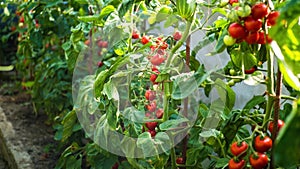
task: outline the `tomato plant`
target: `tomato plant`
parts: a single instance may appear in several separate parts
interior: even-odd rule
[[[299,120],[299,93],[300,89],[299,70],[299,46],[297,32],[299,32],[299,2],[294,0],[286,1],[242,1],[234,0],[209,2],[192,0],[155,1],[34,1],[29,0],[18,6],[14,15],[17,19],[17,24],[9,24],[4,29],[12,32],[1,40],[5,42],[11,36],[18,36],[18,49],[15,61],[16,68],[22,77],[22,84],[32,96],[36,112],[45,111],[53,122],[53,126],[56,130],[55,139],[60,141],[64,146],[56,168],[173,168],[245,168],[251,166],[257,168],[295,167],[300,165],[299,155],[288,159],[287,152],[300,147],[296,134]],[[246,91],[251,91],[252,97],[247,97],[247,102],[237,98]],[[219,60],[218,56],[222,57],[221,62],[210,66]],[[279,68],[275,69],[276,61]],[[252,90],[259,87],[260,91]]]

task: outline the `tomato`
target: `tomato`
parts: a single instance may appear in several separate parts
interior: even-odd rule
[[[108,46],[108,42],[106,41],[100,41],[102,40],[98,41],[97,45],[99,46],[97,47],[103,48],[107,48]]]
[[[118,169],[119,168],[119,164],[116,162],[112,167],[112,169]]]
[[[262,3],[258,3],[258,4],[253,5],[251,11],[251,13],[254,19],[261,19],[266,16],[267,16],[268,12],[268,6],[266,4]]]
[[[276,24],[276,20],[277,20],[280,14],[279,11],[274,11],[270,13],[267,18],[267,24],[268,26],[272,26]]]
[[[88,39],[83,43],[88,46],[90,45],[90,40]]]
[[[229,0],[229,4],[232,5],[235,3],[238,3],[240,1],[236,0]]]
[[[150,112],[154,112],[156,109],[156,102],[151,102],[150,104],[146,105],[146,109]]]
[[[227,82],[227,83],[230,87],[235,85],[235,81],[232,79]]]
[[[280,130],[284,125],[284,121],[283,121],[279,119],[278,122],[278,131],[280,131]],[[272,121],[269,123],[268,129],[272,134],[274,122]]]
[[[150,132],[151,137],[155,137],[156,133],[156,131],[154,130],[148,130],[149,134]]]
[[[228,165],[229,169],[243,169],[245,166],[245,160],[241,160],[236,162],[233,158],[231,160],[230,158]]]
[[[247,70],[244,70],[245,75],[246,74],[250,74],[254,73],[257,69],[256,65],[255,67],[254,65],[253,67]]]
[[[155,92],[150,90],[147,90],[145,93],[145,98],[150,101],[154,100],[156,97]]]
[[[259,152],[263,152],[262,153],[267,151],[272,148],[272,141],[270,137],[266,136],[263,138],[260,137],[262,136],[257,136],[255,139],[254,143],[255,147],[255,150]]]
[[[245,37],[245,41],[249,44],[254,44],[258,42],[259,38],[259,33],[257,32],[251,32]]]
[[[267,34],[266,36],[262,30],[260,33],[259,31],[259,39],[257,43],[260,44],[264,44],[269,43],[269,45],[272,41],[272,40]]]
[[[231,76],[235,76],[236,75],[236,71],[234,69],[230,69],[229,72],[229,73]]]
[[[155,66],[153,66],[152,69],[152,71],[157,72],[159,72],[157,67]]]
[[[11,32],[13,32],[17,29],[16,28],[15,26],[11,26]]]
[[[258,151],[257,156],[257,157],[253,154],[250,155],[249,159],[251,166],[255,169],[262,169],[268,165],[268,158],[266,154],[260,153]]]
[[[230,149],[231,153],[235,156],[240,156],[246,153],[246,152],[248,148],[248,144],[244,141],[239,144],[238,142],[234,142],[231,146]]]
[[[175,41],[179,41],[180,40],[182,36],[181,32],[177,31],[173,34],[173,37]]]
[[[150,61],[153,65],[157,66],[163,63],[165,59],[162,55],[158,54],[156,54],[150,58]]]
[[[153,84],[157,84],[159,83],[155,82],[157,78],[157,74],[151,74],[150,76],[150,80]]]
[[[251,7],[248,5],[243,6],[245,7],[238,7],[237,12],[237,14],[238,16],[243,18],[249,16],[251,13]]]
[[[150,38],[147,36],[143,36],[141,40],[142,44],[144,44],[144,45],[150,42]]]
[[[139,35],[137,31],[133,31],[132,35],[132,39],[139,39],[140,36]]]
[[[101,61],[100,60],[97,64],[98,67],[102,67],[103,66],[103,62]]]
[[[156,122],[146,122],[145,124],[148,129],[151,130],[155,130],[155,126],[156,127],[158,123]]]
[[[176,160],[176,163],[179,164],[184,164],[185,163],[183,158],[182,157],[178,157]]]
[[[236,40],[236,39],[228,35],[225,35],[223,41],[226,46],[231,46],[235,44]]]
[[[168,44],[165,42],[161,42],[163,43],[159,45],[160,47],[160,49],[164,50],[168,48]]]
[[[158,109],[156,112],[156,116],[159,120],[160,119],[163,117],[163,113],[164,113],[163,109]]]
[[[251,32],[255,32],[259,30],[260,28],[261,30],[262,24],[262,23],[261,19],[255,19],[251,16],[250,16],[246,18],[245,21],[245,26],[246,30],[250,31]]]
[[[231,37],[232,36],[233,38],[237,38],[237,39],[241,38],[241,39],[245,37],[246,35],[246,31],[245,29],[241,24],[237,23],[233,23],[229,26],[228,31]]]
[[[24,23],[25,20],[23,16],[21,18],[20,16],[19,22]]]

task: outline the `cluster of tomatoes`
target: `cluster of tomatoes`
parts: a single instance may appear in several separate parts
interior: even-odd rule
[[[98,38],[97,42],[96,40],[96,43],[98,47],[98,56],[101,56],[103,52],[105,52],[107,50],[108,46],[108,42],[104,40],[101,40],[101,38]],[[92,40],[88,39],[84,41],[84,43],[86,46],[90,46],[91,45],[91,41]],[[99,61],[98,63],[97,61],[97,66],[100,67],[101,67],[105,64],[101,61]]]
[[[150,75],[149,79],[153,86],[153,88],[158,88],[159,84],[160,83],[155,81],[160,73],[160,72],[158,68],[162,63],[164,63],[168,56],[167,48],[168,49],[169,48],[169,44],[167,42],[167,38],[164,38],[160,36],[158,37],[149,36],[145,35],[141,37],[138,31],[134,30],[132,33],[132,39],[134,39],[137,43],[141,43],[143,45],[149,45],[149,51],[151,51],[147,54],[147,58],[151,64],[151,68]],[[158,97],[158,92],[150,88],[145,92],[146,104],[145,106],[146,112],[145,116],[150,119],[159,119],[163,118],[164,113],[163,109],[158,107],[157,103],[161,102],[161,98]],[[152,121],[151,122],[147,122],[146,121],[145,126],[152,137],[155,137],[156,133],[156,129],[158,125],[158,122]],[[173,38],[176,42],[177,41],[181,39],[181,32],[177,31],[173,34]]]
[[[261,169],[265,168],[268,164],[269,163],[269,159],[266,153],[267,152],[272,148],[273,144],[272,140],[269,136],[265,135],[264,136],[260,135],[259,135],[254,138],[254,150],[251,150],[251,153],[249,157],[249,162],[253,169]],[[230,169],[242,169],[246,167],[246,161],[243,159],[247,154],[248,149],[249,145],[244,141],[240,142],[235,142],[231,145],[230,149],[231,153],[235,156],[231,159],[230,159],[228,164],[229,168]],[[278,120],[278,131],[284,126],[284,122],[282,120]],[[272,133],[274,125],[274,123],[270,121],[268,128],[270,133]]]
[[[223,40],[225,45],[230,46],[243,41],[247,42],[249,44],[262,44],[271,43],[272,40],[264,30],[263,28],[271,27],[276,24],[276,21],[279,16],[279,11],[271,11],[267,5],[263,3],[259,3],[255,4],[251,7],[251,6],[245,4],[242,6],[235,6],[235,4],[238,4],[238,0],[231,0],[229,3],[234,6],[234,10],[232,10],[229,14],[233,22],[229,25],[228,30],[229,35],[226,35]]]

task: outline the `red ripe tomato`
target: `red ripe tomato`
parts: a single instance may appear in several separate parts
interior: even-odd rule
[[[154,100],[156,96],[154,91],[148,90],[145,92],[145,98],[150,101]]]
[[[245,29],[241,24],[237,23],[233,23],[229,26],[228,31],[231,37],[238,39],[241,38],[241,39],[245,37],[246,35],[246,31]]]
[[[230,149],[231,153],[235,156],[240,156],[246,153],[246,152],[248,148],[248,144],[244,141],[239,144],[238,142],[234,142],[231,146]]]
[[[102,67],[103,66],[103,62],[101,61],[100,60],[97,64],[98,67]]]
[[[119,164],[116,162],[112,167],[112,169],[118,169],[119,168]]]
[[[150,80],[153,84],[157,84],[159,83],[155,82],[157,78],[157,74],[151,74],[150,76]]]
[[[102,40],[98,41],[97,45],[99,46],[97,47],[103,48],[107,48],[108,46],[108,42],[106,41],[100,41]]]
[[[181,32],[177,31],[173,34],[173,37],[175,41],[179,41],[180,40],[182,36]]]
[[[152,113],[153,112],[156,110],[156,102],[151,102],[150,104],[146,105],[147,110]]]
[[[158,123],[156,122],[146,122],[145,124],[148,129],[151,130],[155,130],[155,126],[156,127]]]
[[[245,37],[245,41],[249,44],[254,44],[258,42],[259,38],[259,33],[257,32],[251,32]]]
[[[185,163],[183,158],[182,157],[178,157],[176,160],[176,163],[179,164],[184,164]]]
[[[258,4],[253,5],[251,11],[251,13],[254,19],[261,19],[266,16],[267,16],[268,12],[268,6],[266,4],[262,3],[258,3]]]
[[[249,159],[251,166],[255,169],[262,169],[268,165],[268,158],[266,154],[260,153],[258,152],[256,157],[254,154],[251,154]]]
[[[16,30],[16,26],[11,26],[11,32],[14,32]]]
[[[139,39],[140,36],[139,35],[137,31],[133,31],[132,35],[132,39]]]
[[[147,36],[143,36],[141,40],[142,44],[144,44],[144,45],[150,42],[150,38]]]
[[[160,119],[163,117],[163,113],[164,113],[163,109],[158,109],[156,112],[156,116],[159,120]]]
[[[238,0],[229,0],[230,5],[233,5],[234,3],[238,3]]]
[[[152,71],[159,73],[158,68],[155,66],[153,66],[152,69]]]
[[[267,18],[267,24],[268,26],[272,26],[276,24],[276,20],[277,20],[280,14],[279,11],[274,11],[270,13]]]
[[[255,148],[255,150],[262,153],[268,151],[271,147],[272,149],[272,142],[271,138],[270,138],[267,136],[266,136],[263,138],[260,137],[262,136],[257,136],[255,139],[255,144],[254,142]]]
[[[253,67],[247,70],[244,70],[245,75],[246,74],[250,74],[254,73],[257,69],[256,65],[255,67],[254,65]]]
[[[90,45],[90,40],[88,39],[83,43],[88,46]]]
[[[156,131],[154,130],[148,130],[149,134],[150,132],[151,137],[155,137],[156,133]]]
[[[236,161],[233,160],[235,159],[230,159],[229,163],[228,164],[229,169],[243,169],[245,166],[245,160],[241,160],[236,162]]]
[[[278,131],[280,131],[280,130],[284,125],[284,121],[283,121],[279,119],[278,122]],[[274,123],[272,120],[269,124],[268,128],[271,133],[272,133],[274,125]]]
[[[160,49],[164,50],[168,48],[168,44],[166,42],[162,42],[162,44],[160,44]]]
[[[19,22],[24,23],[25,20],[23,16],[21,18],[20,16]]]
[[[262,22],[261,19],[255,19],[251,16],[250,16],[246,18],[245,21],[245,27],[248,31],[253,32],[255,32],[259,30],[259,28],[260,30],[262,26]]]
[[[268,35],[264,35],[266,34],[262,31],[260,32],[259,33],[259,38],[257,43],[260,44],[264,44],[269,43],[269,45],[272,41],[272,40]]]
[[[156,54],[150,58],[150,61],[153,65],[157,66],[163,63],[165,59],[162,55],[158,54]]]

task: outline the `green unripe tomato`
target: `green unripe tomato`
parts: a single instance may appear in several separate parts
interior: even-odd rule
[[[226,46],[231,46],[235,44],[236,40],[236,39],[228,35],[225,35],[223,41]]]
[[[236,75],[236,71],[234,69],[230,69],[229,72],[229,73],[231,76],[235,76]]]
[[[232,10],[228,13],[227,18],[232,22],[234,22],[239,20],[239,16],[237,15],[236,10]]]
[[[230,86],[230,87],[235,85],[235,82],[232,78],[231,80],[226,83]]]
[[[226,6],[229,2],[229,0],[220,0],[219,5],[221,7],[222,7]]]
[[[246,5],[242,7],[238,7],[237,12],[237,14],[238,16],[244,18],[242,17],[246,17],[250,15],[251,13],[251,7],[248,5]]]

